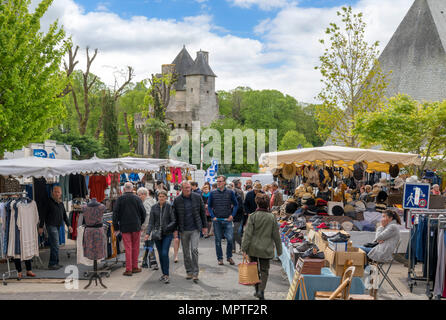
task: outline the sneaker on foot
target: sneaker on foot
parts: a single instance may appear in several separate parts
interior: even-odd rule
[[[187,274],[186,278],[187,280],[191,280],[193,277],[193,275],[191,274]]]
[[[134,268],[133,270],[132,268],[132,273],[139,273],[143,270],[140,268]]]
[[[230,264],[231,265],[235,265],[235,263],[232,258],[228,258],[227,260]]]
[[[223,260],[218,260],[218,265],[224,265]]]
[[[125,276],[132,276],[132,271],[126,271],[122,274]]]
[[[164,278],[164,283],[167,284],[169,283],[169,278],[170,277],[166,276]]]

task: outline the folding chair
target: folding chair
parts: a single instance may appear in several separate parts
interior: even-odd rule
[[[341,283],[335,291],[331,292],[323,292],[323,291],[315,293],[315,300],[340,300],[338,299],[345,300],[349,300],[350,292],[351,285],[354,273],[356,268],[354,266],[350,266],[345,272],[343,277]]]
[[[394,252],[392,256],[392,260],[389,263],[387,270],[384,270],[384,265],[385,263],[374,261],[378,269],[379,274],[381,274],[383,278],[378,288],[378,290],[380,289],[385,279],[391,287],[402,297],[401,293],[394,284],[391,280],[388,274],[393,263],[395,259],[395,256],[398,252],[399,247],[402,240],[398,241],[398,242]]]

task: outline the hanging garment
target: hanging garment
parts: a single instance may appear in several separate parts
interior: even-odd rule
[[[423,268],[423,277],[429,277],[429,280],[433,282],[435,280],[437,263],[437,251],[438,243],[437,245],[438,225],[438,220],[430,220],[430,231],[428,236],[427,230],[425,235],[429,237],[429,246],[426,239],[425,258]],[[429,258],[429,271],[428,268],[427,262]]]
[[[69,187],[69,175],[65,176],[61,176],[59,182],[60,187],[61,185],[62,193],[62,201],[70,201],[71,199]]]
[[[14,203],[15,205],[15,200],[14,200],[10,202],[9,207],[10,217],[9,226],[8,245],[7,256],[9,257],[18,258],[20,258],[15,256],[15,233],[16,229],[15,216],[15,211],[13,207]]]
[[[85,198],[87,194],[87,188],[84,175],[78,174],[71,174],[69,177],[69,191],[72,195],[73,198]]]
[[[418,262],[425,262],[426,250],[427,242],[426,244],[427,230],[427,218],[423,216],[419,216],[418,219],[418,225],[416,237],[416,241],[415,254]]]
[[[97,202],[102,202],[105,198],[105,190],[106,190],[108,186],[106,177],[101,175],[95,175],[90,177],[89,181],[90,199],[96,198]]]
[[[141,179],[139,179],[139,175],[136,173],[130,173],[129,176],[129,180],[132,182],[137,182]]]
[[[94,262],[94,261],[89,259],[84,256],[83,241],[83,237],[85,229],[85,227],[83,226],[79,226],[77,232],[78,232],[78,236],[76,240],[77,252],[77,262],[78,264],[82,264],[88,266],[93,266]]]
[[[175,183],[176,183],[180,184],[182,181],[182,175],[181,168],[175,168],[171,167],[170,170],[171,175],[171,179],[170,182]]]
[[[92,204],[88,205],[84,205],[82,209],[83,209],[84,220],[86,225],[83,242],[84,254],[85,257],[92,260],[100,260],[106,257],[106,253],[104,247],[106,243],[106,239],[104,231],[102,218],[105,210],[105,205],[101,204],[95,205]]]
[[[42,221],[42,217],[46,216],[49,199],[48,194],[46,187],[47,182],[45,178],[36,178],[38,179],[34,179],[34,199],[36,202],[38,210],[40,220]]]
[[[14,178],[7,178],[4,183],[4,192],[21,192],[22,190],[22,189],[18,180]]]
[[[120,182],[123,183],[128,182],[127,175],[124,173],[120,175]]]
[[[439,229],[437,255],[438,258],[437,260],[436,273],[435,282],[433,294],[437,296],[441,296],[443,294],[445,281],[446,267],[446,253],[445,238],[445,234],[444,229]]]
[[[35,201],[31,201],[30,203],[21,202],[17,203],[18,212],[17,225],[20,232],[20,243],[21,255],[20,259],[23,261],[28,260],[34,257],[39,255],[38,236],[37,228],[39,221],[37,206]]]
[[[5,258],[3,251],[3,247],[4,237],[5,229],[4,231],[6,220],[6,216],[5,203],[0,202],[0,258],[3,259]]]

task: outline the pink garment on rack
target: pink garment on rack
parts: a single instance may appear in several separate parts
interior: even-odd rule
[[[182,176],[181,169],[179,168],[175,168],[171,167],[170,170],[172,178],[171,181],[173,183],[178,182],[176,183],[181,183],[182,181]]]

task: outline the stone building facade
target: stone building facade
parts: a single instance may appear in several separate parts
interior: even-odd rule
[[[182,128],[190,131],[192,127],[192,121],[200,121],[201,127],[207,127],[218,118],[219,112],[218,100],[215,88],[215,82],[216,76],[209,65],[209,52],[199,50],[194,61],[184,46],[172,63],[168,64],[162,65],[162,74],[173,73],[177,74],[177,80],[174,85],[175,95],[171,96],[166,112],[166,121],[172,128]],[[152,149],[147,135],[142,132],[146,121],[140,114],[135,114],[135,127],[138,133],[138,154],[148,156],[152,155]]]

